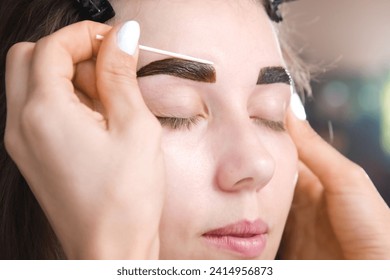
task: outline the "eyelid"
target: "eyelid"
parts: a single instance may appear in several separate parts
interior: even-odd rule
[[[156,116],[159,121],[163,127],[168,127],[175,130],[185,129],[190,130],[193,126],[197,125],[200,120],[202,116],[198,115],[188,118],[181,118],[175,117],[169,116],[171,117]],[[261,125],[272,130],[276,132],[286,132],[285,122],[281,121],[276,121],[255,117],[250,118],[254,120],[255,124]]]
[[[193,126],[197,125],[200,120],[202,116],[198,115],[195,116],[187,118],[183,118],[170,116],[156,116],[156,117],[160,122],[161,125],[173,129],[177,130],[184,129],[190,130]]]
[[[256,124],[264,126],[274,131],[279,132],[285,132],[287,131],[285,125],[286,124],[282,121],[276,121],[263,118],[254,117],[250,118],[253,119],[255,123]]]

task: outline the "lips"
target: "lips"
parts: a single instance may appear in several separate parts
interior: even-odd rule
[[[203,236],[209,245],[219,249],[226,250],[247,258],[254,258],[260,256],[264,249],[266,244],[266,236],[268,232],[268,226],[262,221],[259,219],[252,222],[245,220],[206,232]]]

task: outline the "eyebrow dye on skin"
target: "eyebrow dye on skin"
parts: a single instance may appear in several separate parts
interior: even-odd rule
[[[271,67],[265,67],[261,69],[258,77],[257,84],[258,85],[269,84],[280,83],[284,83],[290,85],[291,85],[292,81],[290,76],[286,69],[280,66],[273,66]]]
[[[216,83],[216,73],[215,68],[211,65],[182,59],[174,58],[167,59],[155,61],[141,68],[137,72],[137,77],[143,77],[155,75],[169,75],[185,79],[201,82],[212,83]]]

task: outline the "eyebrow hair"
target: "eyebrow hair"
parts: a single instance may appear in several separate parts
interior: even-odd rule
[[[261,69],[258,77],[257,84],[258,85],[269,84],[280,83],[284,83],[290,85],[292,84],[292,80],[288,70],[280,66],[273,66],[269,67],[265,67]]]
[[[216,81],[216,73],[215,68],[211,65],[205,64],[203,63],[176,58],[168,58],[170,59],[158,60],[146,65],[141,68],[137,71],[137,77],[143,77],[162,74],[174,76],[180,78],[187,79],[200,82],[215,83]]]

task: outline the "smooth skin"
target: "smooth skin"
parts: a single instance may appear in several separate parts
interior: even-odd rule
[[[120,51],[116,44],[116,35],[118,28],[84,21],[65,28],[41,40],[37,44],[19,43],[11,49],[7,58],[7,98],[8,114],[5,140],[7,149],[25,177],[46,214],[69,258],[98,259],[135,259],[157,258],[159,254],[159,234],[158,229],[165,196],[164,162],[160,148],[161,126],[143,102],[135,76],[137,56],[131,57]],[[280,255],[286,258],[318,258],[318,252],[324,252],[324,256],[332,258],[365,259],[390,259],[389,223],[389,209],[363,170],[342,156],[319,137],[306,122],[297,120],[290,112],[287,117],[288,130],[298,149],[301,165],[298,184]],[[93,77],[96,72],[96,85],[98,96],[93,96],[93,91],[82,91],[92,98],[98,97],[105,109],[104,113],[97,114],[76,98],[77,92],[73,86],[83,88],[79,75]],[[101,45],[93,38],[97,34],[105,34],[105,39]],[[97,56],[96,71],[88,61]],[[337,250],[326,253],[330,246],[333,240]],[[320,219],[314,215],[309,219],[308,213],[314,213],[320,213]],[[90,69],[90,75],[85,74]]]
[[[276,33],[261,3],[257,1],[215,0],[158,1],[152,0],[118,1],[115,10],[122,11],[115,20],[122,21],[134,19],[140,23],[142,33],[140,42],[144,45],[185,54],[213,61],[216,74],[216,83],[195,82],[166,75],[144,77],[137,79],[147,107],[157,116],[197,117],[197,122],[188,129],[172,129],[168,126],[163,127],[162,146],[167,174],[167,193],[160,225],[160,259],[273,259],[277,252],[292,200],[296,181],[298,157],[295,145],[286,131],[267,124],[264,120],[284,126],[286,112],[290,102],[291,90],[287,83],[278,83],[267,85],[257,85],[260,69],[269,66],[286,66],[281,53]],[[209,231],[242,221],[254,221],[259,219],[268,225],[265,248],[250,256],[239,252],[211,245],[203,235]],[[166,57],[141,51],[138,68]]]

